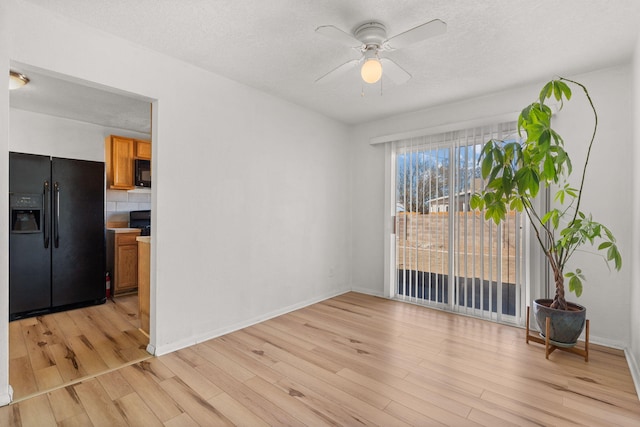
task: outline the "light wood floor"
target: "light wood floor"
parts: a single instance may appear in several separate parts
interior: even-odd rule
[[[149,340],[139,329],[140,323],[138,319],[137,294],[108,300],[105,304],[14,321],[9,323],[9,367],[10,383],[14,389],[14,401],[101,373],[151,357],[145,350]]]
[[[167,355],[149,359],[0,409],[1,426],[113,426],[278,425],[380,425],[384,426],[409,425],[499,426],[504,425],[640,425],[640,405],[622,352],[594,347],[588,363],[573,354],[555,353],[546,361],[540,344],[525,344],[523,330],[360,294],[349,293],[229,334]]]

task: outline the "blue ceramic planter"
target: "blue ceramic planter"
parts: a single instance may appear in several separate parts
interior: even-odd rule
[[[546,329],[546,319],[551,317],[550,332],[550,340],[552,344],[565,347],[571,347],[575,345],[584,328],[586,320],[586,308],[577,304],[568,302],[569,310],[559,310],[548,307],[552,304],[552,299],[536,299],[533,304],[534,314],[537,324],[543,336]]]

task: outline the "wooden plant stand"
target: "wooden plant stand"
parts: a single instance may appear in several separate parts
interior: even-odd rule
[[[580,348],[576,346],[570,347],[562,347],[552,344],[549,339],[550,333],[550,327],[551,319],[547,317],[544,338],[530,333],[529,325],[530,321],[530,307],[527,305],[526,316],[526,341],[527,345],[531,341],[545,345],[545,355],[548,360],[550,354],[557,349],[563,351],[576,354],[584,357],[586,363],[588,362],[589,350],[589,319],[586,320],[586,326],[584,348]]]

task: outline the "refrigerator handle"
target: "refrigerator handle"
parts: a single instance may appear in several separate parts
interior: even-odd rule
[[[59,183],[55,181],[54,186],[54,198],[53,202],[54,210],[53,223],[54,243],[54,247],[57,248],[59,247],[59,219],[60,211],[59,206],[60,204]]]
[[[50,218],[50,186],[49,181],[44,181],[44,188],[43,192],[44,202],[43,219],[42,219],[44,235],[44,247],[45,249],[49,248],[50,238],[50,224],[49,226]]]

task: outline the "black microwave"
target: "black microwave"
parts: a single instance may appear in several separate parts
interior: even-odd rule
[[[135,185],[141,187],[151,187],[151,164],[150,160],[135,159]]]

